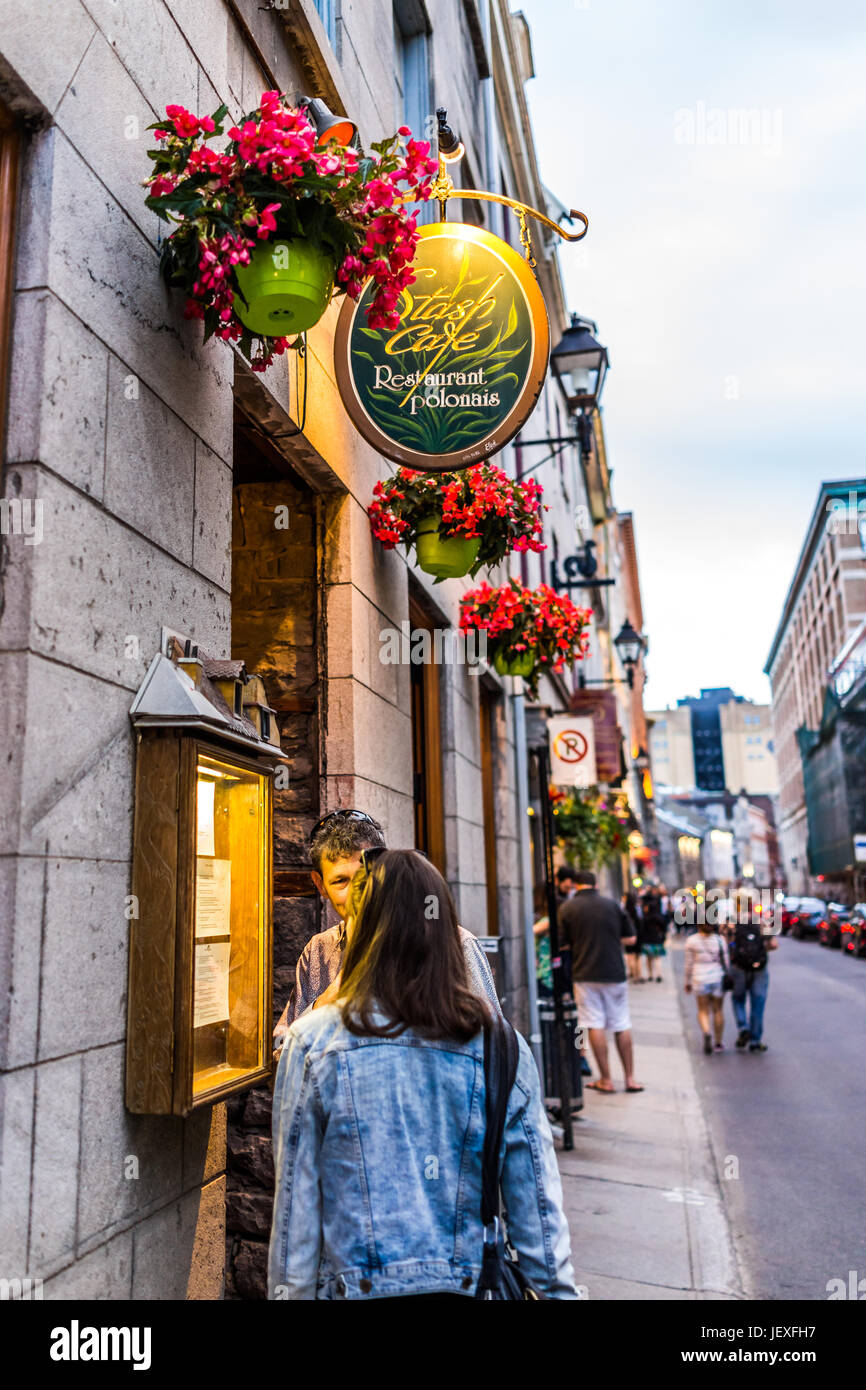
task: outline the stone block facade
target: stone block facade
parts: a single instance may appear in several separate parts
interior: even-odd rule
[[[234,119],[256,104],[263,89],[314,90],[353,116],[367,145],[402,124],[392,0],[340,0],[332,45],[313,0],[268,8],[248,0],[67,0],[53,7],[0,0],[0,98],[21,124],[21,159],[3,497],[40,502],[45,533],[37,546],[14,534],[0,536],[0,667],[7,794],[0,809],[0,1090],[0,1277],[42,1277],[46,1298],[164,1299],[261,1298],[273,1178],[268,1091],[262,1088],[186,1118],[129,1114],[123,1102],[134,760],[129,704],[168,628],[215,656],[239,657],[264,677],[290,767],[289,785],[275,794],[274,1015],[284,1008],[300,950],[327,919],[305,882],[307,833],[322,809],[355,804],[380,819],[393,846],[413,843],[412,709],[409,667],[379,661],[382,630],[408,620],[410,592],[436,625],[454,627],[467,580],[435,586],[402,552],[384,552],[371,536],[366,514],[374,483],[392,470],[354,431],[336,393],[332,349],[336,304],[310,334],[305,367],[291,355],[257,378],[231,347],[203,337],[157,274],[161,225],[142,202],[150,124],[174,101],[205,113],[225,100]],[[520,126],[506,5],[429,0],[428,111],[443,103],[466,142],[470,177],[542,201],[529,138],[499,134],[490,80]],[[439,671],[445,867],[465,928],[486,934],[487,906],[478,679],[459,666]],[[500,990],[513,1017],[528,1032],[526,830],[515,764],[515,702],[521,694],[491,677]],[[470,9],[491,14],[488,59],[495,79],[483,78]],[[539,256],[552,318],[563,318],[558,273]],[[575,494],[563,483],[556,515],[567,536]],[[249,471],[250,429],[261,437],[262,476]],[[273,508],[286,505],[289,528],[276,529]]]

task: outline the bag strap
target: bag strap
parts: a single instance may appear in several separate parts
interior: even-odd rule
[[[498,1235],[498,1220],[500,1208],[500,1183],[501,1171],[499,1159],[509,1099],[516,1075],[519,1055],[519,1047],[514,1029],[501,1015],[484,1026],[485,1115],[486,1120],[482,1160],[482,1185],[481,1218],[485,1231],[485,1243],[488,1238],[487,1228],[492,1227],[494,1240]]]

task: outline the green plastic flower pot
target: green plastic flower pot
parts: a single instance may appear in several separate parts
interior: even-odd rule
[[[503,676],[507,675],[526,678],[532,674],[535,664],[535,655],[531,652],[527,652],[521,655],[508,660],[503,653],[497,653],[494,657],[494,667],[498,674]]]
[[[468,574],[476,560],[480,546],[480,539],[450,538],[443,539],[438,535],[439,515],[432,515],[419,522],[416,543],[417,564],[421,570],[441,579],[459,577]]]
[[[330,302],[333,291],[335,264],[333,257],[311,241],[297,238],[264,244],[253,252],[248,266],[236,265],[235,270],[239,286],[247,301],[246,306],[238,295],[235,299],[235,308],[242,323],[254,333],[274,337],[296,335],[309,329],[319,320]]]

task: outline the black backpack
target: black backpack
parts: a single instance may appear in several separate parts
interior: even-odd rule
[[[755,972],[765,967],[767,962],[767,952],[760,926],[738,924],[736,928],[731,956],[732,964],[746,971]]]

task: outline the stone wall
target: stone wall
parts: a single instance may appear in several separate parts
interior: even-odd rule
[[[0,1042],[3,1123],[0,1273],[43,1278],[45,1298],[219,1298],[223,1277],[224,1108],[181,1119],[129,1115],[124,1108],[124,1050],[134,749],[127,710],[167,624],[214,652],[228,652],[232,353],[214,343],[205,348],[157,277],[157,222],[141,201],[146,126],[157,114],[150,100],[197,100],[198,66],[184,44],[165,45],[160,66],[153,31],[124,29],[112,43],[93,16],[110,19],[111,5],[25,6],[0,2],[0,84],[31,133],[24,139],[12,334],[13,359],[3,492],[41,503],[44,539],[32,547],[17,536],[4,537],[0,675],[13,723],[7,743],[16,795],[3,803],[0,851],[4,879]]]

